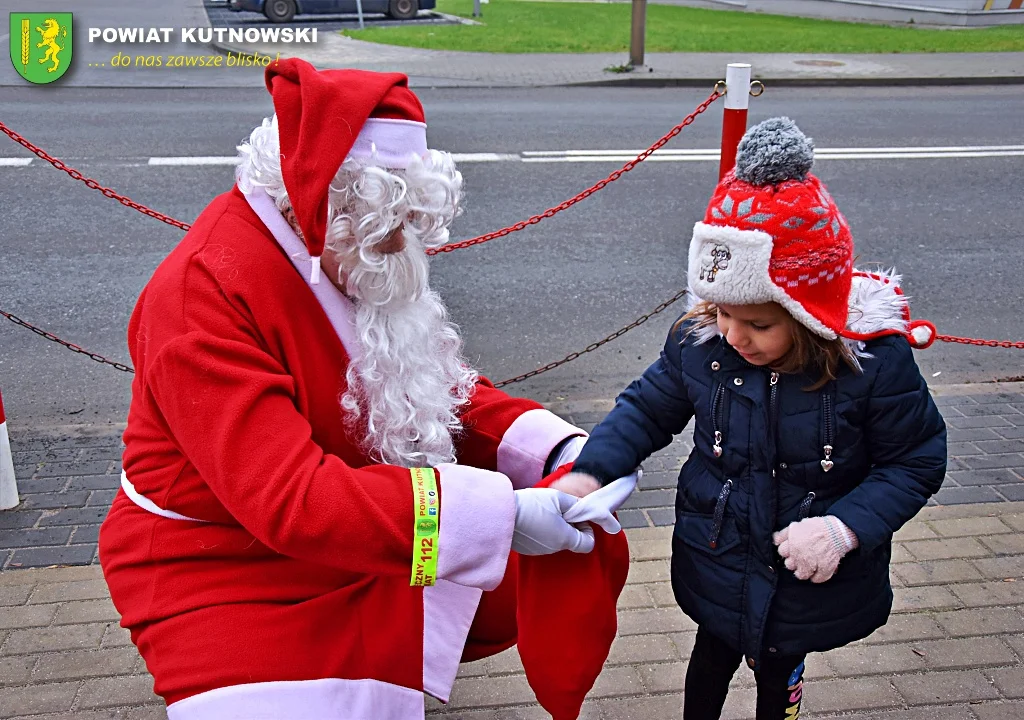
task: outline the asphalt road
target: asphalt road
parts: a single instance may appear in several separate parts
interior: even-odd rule
[[[465,335],[469,358],[494,380],[516,375],[583,348],[647,312],[684,285],[687,241],[717,178],[716,162],[650,162],[563,214],[506,238],[436,258],[432,275]],[[1024,207],[1019,200],[1024,157],[921,159],[821,160],[816,168],[852,224],[861,264],[895,265],[905,275],[915,315],[934,321],[943,333],[1024,340],[1021,275],[1024,270]],[[125,327],[135,299],[155,267],[180,238],[182,232],[129,210],[37,160],[27,167],[2,166],[2,158],[28,158],[30,154],[0,135],[0,307],[96,353],[127,362]],[[105,89],[4,87],[0,121],[97,181],[171,216],[190,221],[233,180],[230,166],[151,167],[149,156],[231,156],[235,145],[273,108],[262,89]],[[458,153],[520,153],[525,151],[641,149],[662,135],[706,96],[694,90],[581,89],[419,90],[428,115],[430,145]],[[1021,144],[1017,120],[1024,115],[1024,95],[1011,88],[779,89],[755,101],[750,122],[781,113],[795,117],[821,148],[1011,145]],[[125,419],[131,376],[76,355],[6,321],[0,325],[0,385],[11,424],[117,423]],[[454,238],[464,238],[503,227],[561,202],[616,169],[615,163],[509,163],[465,163],[466,213],[456,221]],[[656,357],[677,311],[672,309],[597,352],[512,388],[541,400],[612,397]],[[1023,351],[942,345],[917,355],[930,382],[975,382],[1022,374]],[[670,148],[717,148],[722,113],[718,105],[672,142]]]

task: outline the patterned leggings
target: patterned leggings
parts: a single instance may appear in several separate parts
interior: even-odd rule
[[[730,682],[742,659],[742,653],[734,650],[704,628],[699,627],[686,674],[683,720],[719,720]],[[799,719],[803,685],[804,656],[792,657],[763,657],[761,666],[755,673],[757,691],[756,720],[795,720]]]

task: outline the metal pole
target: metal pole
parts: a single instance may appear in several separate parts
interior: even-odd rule
[[[19,498],[13,464],[13,460],[9,442],[9,438],[3,406],[2,395],[0,395],[0,511],[16,507],[19,503]]]
[[[359,25],[359,29],[361,30],[365,29],[363,11],[362,0],[356,0],[358,17]]]
[[[646,0],[632,0],[631,36],[630,45],[630,56],[629,65],[632,67],[642,67],[644,64],[645,47]]]
[[[481,0],[474,0],[473,17],[481,17]]]
[[[746,132],[751,78],[751,65],[746,63],[732,63],[727,66],[725,107],[723,115],[723,124],[720,161],[720,179],[726,175],[735,165],[738,144]]]

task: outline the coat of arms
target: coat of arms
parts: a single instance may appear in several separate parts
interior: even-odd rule
[[[72,53],[72,13],[12,13],[10,15],[10,55],[15,68],[22,77],[35,84],[46,84],[54,81],[64,75],[70,65]]]

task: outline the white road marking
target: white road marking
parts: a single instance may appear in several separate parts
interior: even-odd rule
[[[815,150],[815,160],[877,160],[1018,157],[1024,156],[1024,145],[1009,145],[1005,146],[950,146],[851,148],[819,148]],[[522,153],[523,162],[563,163],[568,162],[627,162],[637,157],[643,150],[572,150],[568,151],[527,151]],[[647,161],[692,162],[710,162],[719,160],[720,152],[716,149],[662,149],[657,150],[648,157]]]
[[[981,145],[977,146],[936,146],[857,148],[818,148],[815,152],[815,160],[899,160],[922,159],[959,159],[1024,157],[1024,145]],[[600,150],[524,151],[520,153],[453,153],[454,160],[461,164],[508,162],[541,163],[625,163],[636,158],[643,150],[613,149]],[[113,164],[124,166],[137,166],[140,162],[149,166],[176,167],[196,167],[233,166],[237,164],[237,156],[157,156],[146,159],[124,158]],[[714,148],[700,149],[662,149],[656,151],[646,159],[651,162],[719,162],[719,150]],[[26,167],[32,165],[33,158],[0,158],[0,167]],[[75,158],[87,163],[91,158]],[[41,167],[45,164],[35,163],[34,167]]]
[[[186,156],[184,157],[150,157],[148,161],[148,165],[153,166],[213,166],[228,165],[232,166],[237,164],[237,156],[198,156],[190,157]]]
[[[518,154],[498,153],[453,153],[452,156],[455,162],[460,163],[491,162],[516,161],[520,161],[522,157]]]

